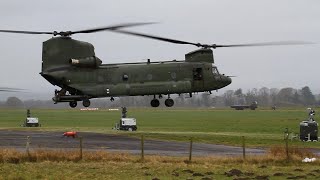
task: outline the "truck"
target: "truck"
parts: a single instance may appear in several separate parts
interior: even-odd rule
[[[254,109],[258,108],[258,104],[257,101],[252,102],[250,105],[233,105],[229,107],[236,109],[234,110],[242,110],[247,109],[256,110]]]
[[[115,129],[118,130],[132,131],[136,131],[137,129],[136,119],[134,118],[121,118],[119,123],[116,123]]]

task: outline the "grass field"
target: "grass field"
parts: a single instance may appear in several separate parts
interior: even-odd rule
[[[84,152],[83,159],[79,161],[79,151],[72,152],[64,151],[59,152],[49,151],[32,152],[29,156],[24,152],[20,152],[9,150],[0,150],[0,179],[151,179],[193,179],[197,180],[226,179],[320,179],[319,160],[312,163],[302,163],[301,160],[305,157],[312,157],[309,152],[298,148],[310,147],[319,148],[319,142],[309,143],[296,140],[290,142],[290,147],[297,147],[298,151],[290,154],[290,160],[286,159],[284,147],[283,134],[285,128],[289,128],[289,131],[299,133],[299,122],[307,117],[306,109],[285,109],[273,111],[267,109],[238,111],[227,109],[153,109],[129,109],[128,116],[138,118],[138,132],[121,132],[112,130],[114,123],[118,121],[121,113],[117,111],[99,110],[100,111],[57,110],[31,109],[32,116],[39,117],[42,127],[36,128],[28,128],[20,127],[26,115],[26,110],[0,109],[0,128],[5,129],[51,131],[63,131],[70,130],[109,133],[132,136],[139,136],[143,133],[146,138],[187,141],[192,137],[196,141],[200,142],[241,145],[241,136],[246,136],[246,146],[257,147],[272,147],[265,156],[247,156],[246,161],[239,157],[194,157],[191,163],[186,161],[187,157],[145,156],[145,161],[141,162],[139,156],[124,154],[104,152]]]
[[[193,137],[193,141],[234,145],[241,145],[241,136],[245,136],[247,146],[263,147],[273,145],[283,144],[283,133],[286,127],[291,132],[299,133],[299,122],[307,118],[307,113],[305,108],[295,109],[284,109],[275,111],[263,109],[253,111],[251,110],[238,111],[230,109],[159,109],[146,108],[148,109],[129,109],[128,116],[136,118],[138,123],[138,132],[118,132],[111,129],[120,118],[121,112],[104,110],[94,111],[81,111],[76,109],[58,110],[31,109],[32,115],[39,118],[42,125],[40,128],[24,128],[19,126],[25,118],[27,110],[0,109],[0,128],[5,129],[36,130],[44,130],[50,131],[55,130],[64,131],[68,130],[100,132],[105,133],[114,133],[132,136],[139,136],[143,133],[146,138],[186,141]],[[291,144],[304,147],[319,147],[319,143],[305,143],[296,140],[291,142]]]

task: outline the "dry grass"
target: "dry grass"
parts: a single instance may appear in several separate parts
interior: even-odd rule
[[[140,156],[136,155],[132,155],[127,153],[118,153],[103,151],[87,151],[83,152],[83,157],[81,160],[79,156],[80,155],[79,151],[53,150],[45,150],[47,149],[31,151],[29,154],[25,152],[19,151],[12,149],[0,149],[0,163],[13,163],[15,164],[27,162],[46,162],[44,161],[53,162],[76,162],[80,161],[85,162],[121,162],[142,163]],[[233,157],[205,156],[207,157],[192,157],[192,164],[242,164],[240,163],[249,164],[292,164],[301,163],[301,160],[306,157],[316,157],[310,150],[306,149],[295,148],[295,147],[289,149],[289,159],[287,159],[286,152],[285,148],[281,147],[271,147],[265,155],[253,156],[247,156],[245,160],[241,156]],[[149,163],[171,163],[169,164],[189,163],[186,157],[174,157],[168,156],[148,155],[144,157],[144,162]],[[314,163],[320,165],[320,161],[319,160]]]
[[[19,163],[28,162],[41,162],[45,161],[56,162],[62,162],[66,161],[77,162],[81,160],[79,155],[80,155],[79,151],[52,150],[45,150],[47,149],[32,151],[29,154],[24,152],[19,151],[12,149],[2,149],[0,152],[0,163],[15,163],[15,164]],[[96,152],[83,152],[83,157],[82,161],[96,162],[105,161],[133,161],[138,159],[132,156],[127,153],[111,153],[104,151],[98,151]]]
[[[307,148],[291,147],[288,149],[290,156],[297,158],[310,157],[316,156],[310,151],[311,150]],[[286,156],[286,149],[282,147],[276,146],[274,146],[269,149],[268,154],[278,157],[281,157]]]

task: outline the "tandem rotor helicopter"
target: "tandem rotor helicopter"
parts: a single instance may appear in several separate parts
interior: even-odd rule
[[[40,73],[45,79],[53,85],[59,86],[62,90],[55,90],[53,99],[54,103],[69,102],[70,107],[75,108],[78,101],[82,101],[83,107],[90,107],[90,98],[110,97],[112,102],[117,96],[135,96],[154,95],[150,103],[152,107],[158,107],[160,103],[156,96],[160,99],[163,95],[167,95],[165,102],[166,107],[172,107],[175,103],[170,97],[171,94],[179,94],[188,93],[192,98],[192,93],[199,92],[209,92],[220,89],[230,84],[232,81],[230,77],[220,73],[214,63],[213,53],[212,49],[224,47],[268,46],[279,45],[291,45],[308,44],[304,42],[292,42],[294,41],[245,44],[224,45],[195,43],[166,38],[129,31],[122,30],[123,28],[151,24],[153,23],[127,23],[112,26],[76,31],[47,32],[31,31],[0,30],[0,32],[7,33],[36,34],[46,34],[55,36],[43,43],[42,58],[42,69]],[[174,61],[150,62],[150,61],[135,63],[103,64],[95,54],[93,45],[87,42],[72,39],[71,35],[82,33],[94,33],[101,31],[111,31],[124,34],[142,37],[171,43],[192,45],[201,48],[185,54],[185,60],[181,61],[172,60]]]

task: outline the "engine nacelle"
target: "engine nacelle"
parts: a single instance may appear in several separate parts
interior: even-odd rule
[[[210,49],[209,49],[201,48],[203,49],[199,49],[189,53],[185,55],[185,61],[188,62],[203,62],[214,63],[214,59],[212,50]]]
[[[102,63],[102,61],[98,58],[94,56],[92,57],[90,57],[78,59],[70,59],[69,62],[72,66],[81,67],[91,68],[95,68],[101,65]]]

